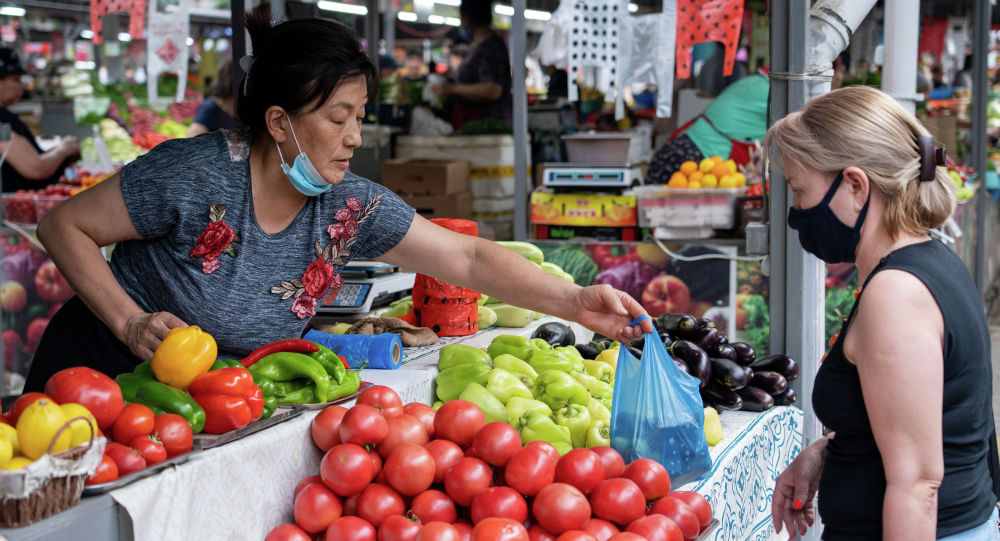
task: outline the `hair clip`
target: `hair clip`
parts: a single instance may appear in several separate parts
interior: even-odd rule
[[[933,136],[927,135],[922,135],[918,137],[918,146],[920,157],[920,182],[926,182],[933,181],[935,177],[935,166],[947,166],[946,147],[935,148]]]

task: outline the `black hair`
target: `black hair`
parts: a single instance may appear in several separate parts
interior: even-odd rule
[[[423,59],[423,48],[418,46],[409,47],[406,51],[406,57],[415,57]]]
[[[250,35],[254,60],[252,66],[245,75],[236,100],[236,110],[239,120],[250,129],[255,140],[266,132],[265,115],[268,108],[275,105],[282,107],[290,115],[317,110],[345,79],[357,76],[365,77],[369,102],[375,98],[378,86],[378,74],[375,66],[365,53],[357,35],[345,25],[331,20],[319,19],[303,19],[284,22],[272,26],[270,8],[265,2],[245,15],[242,22]]]
[[[463,17],[469,17],[475,26],[486,27],[491,26],[493,19],[493,2],[489,0],[463,0],[460,7],[460,15]]]

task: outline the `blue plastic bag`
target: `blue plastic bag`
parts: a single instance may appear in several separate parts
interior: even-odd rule
[[[612,403],[611,444],[628,463],[638,458],[649,458],[661,463],[669,472],[672,486],[679,486],[700,477],[711,469],[712,463],[704,431],[704,407],[699,391],[700,380],[677,369],[656,333],[648,333],[645,340],[642,361],[634,358],[625,347],[621,347],[617,365]],[[630,323],[633,327],[648,316],[643,316]]]

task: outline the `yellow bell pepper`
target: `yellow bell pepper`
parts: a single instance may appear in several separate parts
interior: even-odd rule
[[[213,337],[196,326],[173,328],[154,353],[151,363],[152,371],[158,381],[183,390],[187,389],[196,377],[208,371],[217,358],[217,344]]]

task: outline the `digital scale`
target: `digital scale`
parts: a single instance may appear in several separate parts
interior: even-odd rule
[[[368,313],[375,307],[386,304],[406,295],[413,287],[416,274],[409,272],[400,272],[398,267],[375,261],[361,260],[349,262],[341,273],[344,283],[335,296],[328,296],[322,305],[317,308],[319,314],[347,314]]]
[[[642,185],[642,173],[640,168],[627,163],[614,163],[594,164],[571,162],[549,162],[543,164],[543,185],[552,188],[611,188],[626,189],[634,185]]]

